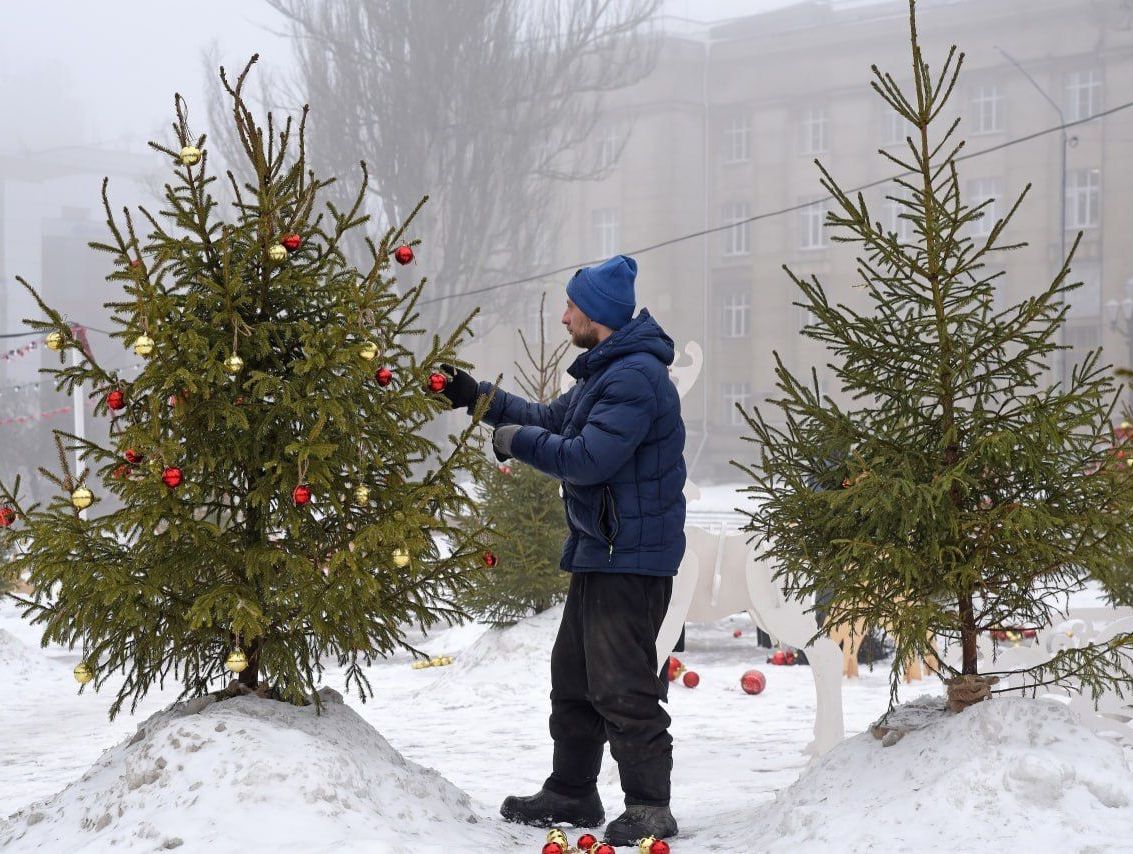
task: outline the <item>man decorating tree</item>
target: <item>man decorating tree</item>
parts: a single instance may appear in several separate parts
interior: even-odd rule
[[[550,732],[554,745],[552,771],[540,791],[530,797],[507,796],[500,811],[507,820],[536,825],[562,823],[591,828],[604,822],[604,809],[596,789],[605,741],[618,765],[627,809],[605,829],[606,841],[613,845],[633,844],[642,836],[673,837],[678,829],[669,807],[672,749],[668,715],[661,705],[669,686],[657,659],[655,641],[671,597],[673,580],[684,551],[684,428],[678,394],[667,372],[674,358],[674,343],[644,308],[634,317],[636,260],[620,254],[596,266],[579,269],[567,284],[567,306],[562,318],[573,343],[584,350],[567,370],[577,384],[547,406],[496,389],[483,420],[494,426],[493,447],[500,461],[513,457],[561,481],[569,531],[559,566],[573,574],[551,660]],[[452,379],[444,392],[454,406],[473,410],[479,396],[493,394],[492,383],[478,382],[464,371],[449,369]]]

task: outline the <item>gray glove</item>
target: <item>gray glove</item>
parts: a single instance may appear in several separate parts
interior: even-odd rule
[[[503,425],[495,429],[493,433],[493,448],[497,460],[501,463],[511,458],[511,445],[516,434],[521,429],[521,425]]]

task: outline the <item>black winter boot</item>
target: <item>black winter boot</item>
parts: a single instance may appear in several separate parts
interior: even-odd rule
[[[606,842],[615,847],[620,846],[636,845],[642,837],[652,836],[657,839],[668,839],[678,835],[678,826],[668,806],[657,806],[635,804],[627,806],[625,812],[608,825],[603,838]]]
[[[596,791],[582,797],[573,797],[542,789],[533,796],[510,796],[504,799],[500,812],[507,821],[536,826],[544,826],[563,823],[577,827],[596,828],[604,822],[605,816],[600,797]]]

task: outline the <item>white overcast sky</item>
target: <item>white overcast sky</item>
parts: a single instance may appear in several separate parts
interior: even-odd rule
[[[279,27],[274,13],[258,0],[109,0],[21,0],[6,5],[4,25],[0,27],[0,151],[38,150],[80,144],[139,150],[172,121],[172,96],[177,90],[187,97],[192,115],[203,117],[206,76],[201,58],[203,50],[215,42],[226,67],[240,67],[253,52],[260,52],[264,64],[277,68],[289,64],[289,42],[270,33],[264,25]],[[699,20],[718,20],[790,4],[791,0],[665,0],[665,14]]]

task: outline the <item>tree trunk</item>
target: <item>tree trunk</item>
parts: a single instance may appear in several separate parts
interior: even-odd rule
[[[251,645],[250,649],[247,651],[248,663],[247,667],[238,675],[239,684],[243,685],[253,690],[257,688],[258,678],[260,641],[257,638]]]
[[[966,591],[959,599],[959,613],[961,624],[962,675],[976,675],[978,671],[977,648],[978,633],[975,624],[973,597],[970,591]]]

